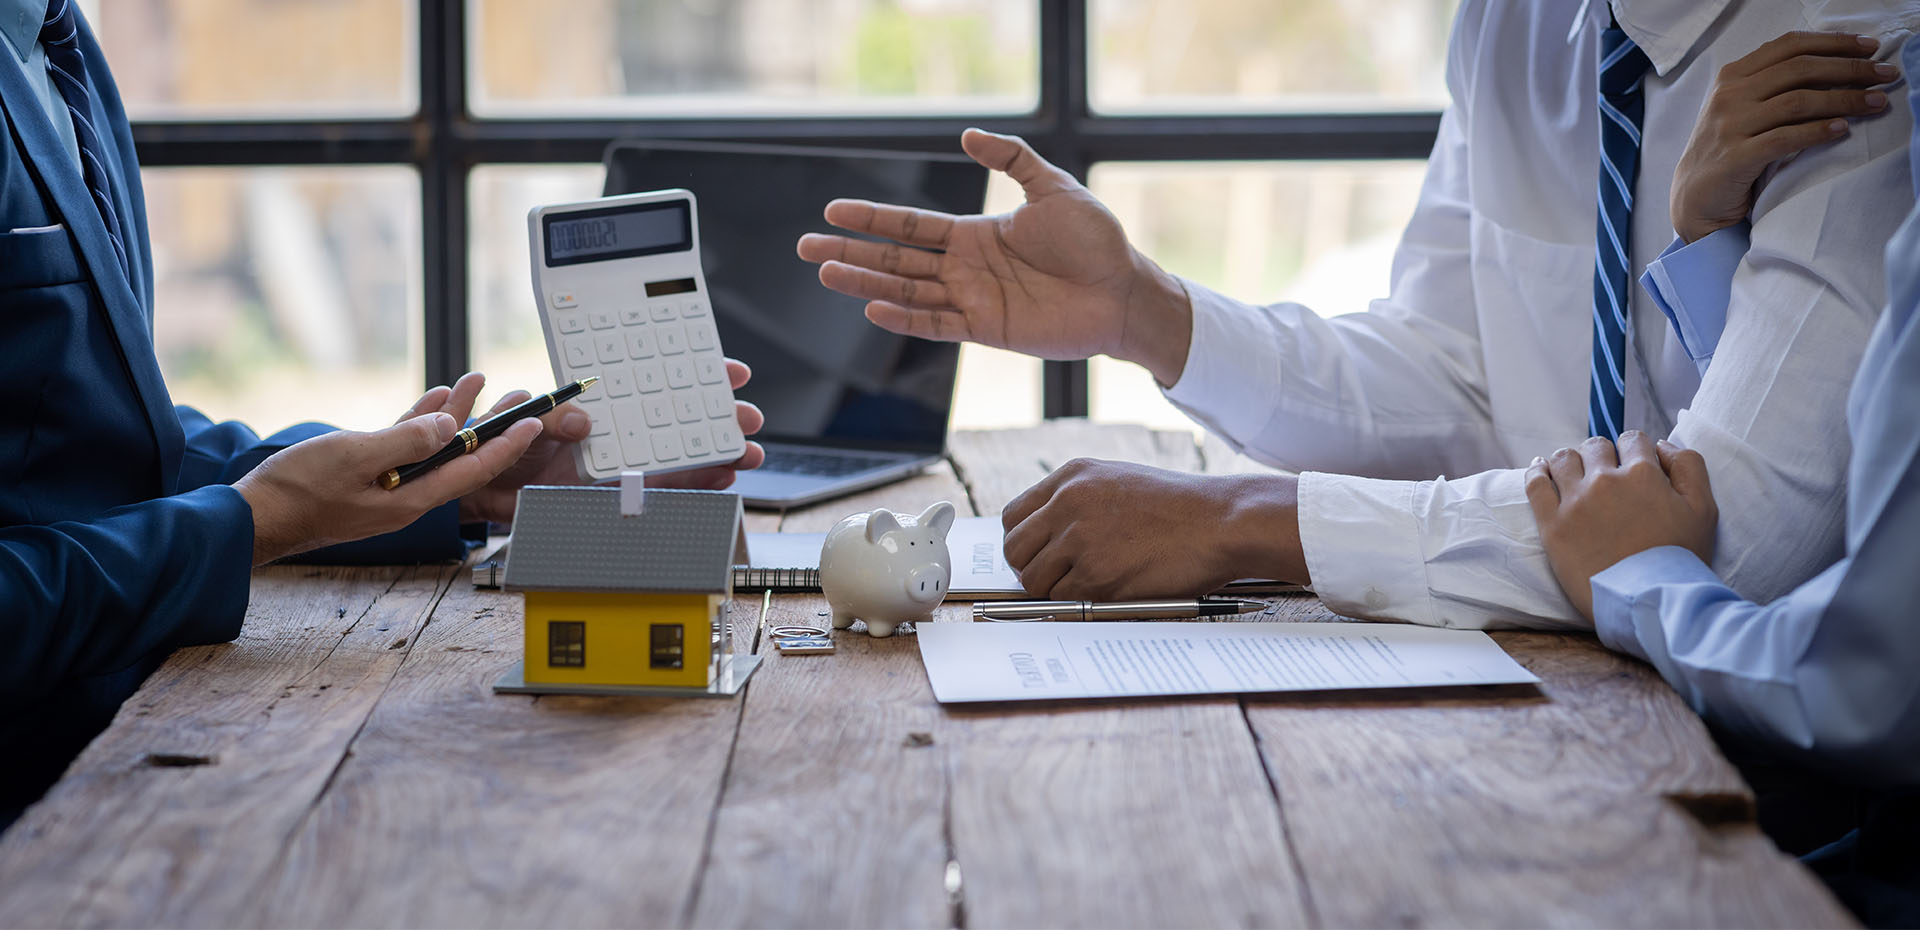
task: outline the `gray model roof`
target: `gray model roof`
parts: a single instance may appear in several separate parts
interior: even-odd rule
[[[503,583],[510,589],[727,594],[742,518],[742,506],[738,494],[712,491],[648,490],[642,515],[622,517],[618,487],[529,487],[521,489]]]

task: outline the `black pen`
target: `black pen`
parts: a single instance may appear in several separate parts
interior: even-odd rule
[[[1234,615],[1264,610],[1270,606],[1263,601],[1202,598],[1194,599],[1109,602],[1063,601],[1013,601],[976,603],[971,611],[975,621],[1021,622],[1045,620],[1066,621],[1118,621],[1186,619]]]
[[[582,393],[598,380],[598,376],[590,376],[566,385],[546,394],[542,394],[487,419],[471,427],[460,430],[449,444],[426,459],[390,470],[380,477],[379,485],[391,491],[404,483],[447,462],[474,451],[481,444],[501,434],[514,423],[529,417],[541,416]]]

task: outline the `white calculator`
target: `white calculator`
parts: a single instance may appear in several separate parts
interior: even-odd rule
[[[629,469],[665,472],[733,462],[745,451],[700,262],[696,201],[691,191],[674,189],[538,207],[529,212],[533,283],[556,382],[562,384],[597,374],[601,380],[577,399],[593,420],[592,436],[578,449],[580,474],[590,480],[612,479]]]

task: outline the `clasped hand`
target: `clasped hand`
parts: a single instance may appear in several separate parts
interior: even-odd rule
[[[1593,618],[1590,578],[1628,556],[1659,546],[1683,546],[1704,561],[1711,561],[1718,512],[1702,455],[1632,430],[1622,433],[1617,445],[1603,437],[1591,437],[1575,448],[1562,448],[1546,458],[1536,458],[1525,474],[1525,487],[1552,569],[1572,604],[1589,620]]]

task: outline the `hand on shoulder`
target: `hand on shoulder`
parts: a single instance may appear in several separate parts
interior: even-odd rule
[[[1887,94],[1873,88],[1897,78],[1895,66],[1871,60],[1880,43],[1871,37],[1840,33],[1790,32],[1721,69],[1674,173],[1670,209],[1675,232],[1688,243],[1746,219],[1753,205],[1758,180],[1772,163],[1808,148],[1839,139],[1848,133],[1848,120],[1886,111]]]

